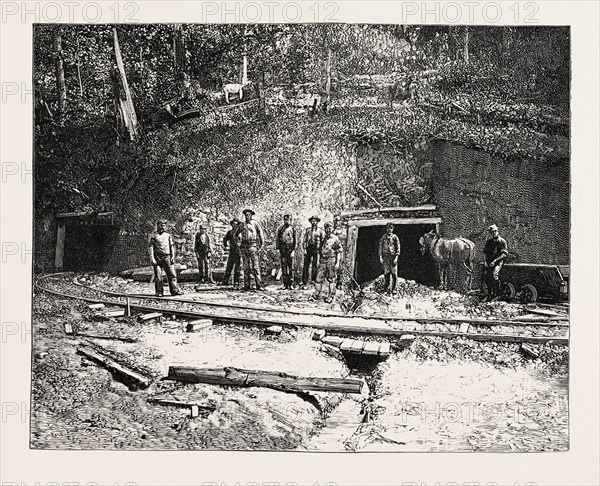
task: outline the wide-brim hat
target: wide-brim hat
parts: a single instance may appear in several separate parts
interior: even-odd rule
[[[324,224],[324,228],[331,227],[333,227],[333,223],[329,222],[327,222]]]
[[[390,222],[389,221],[386,225],[386,227],[392,227],[393,229],[394,225],[394,224]]]
[[[314,215],[315,216],[311,216],[308,221],[311,222],[314,220],[317,222],[320,222],[320,218],[318,216]]]
[[[242,215],[243,213],[244,215],[248,213],[252,215],[253,215],[257,214],[251,209],[245,209],[242,211]]]

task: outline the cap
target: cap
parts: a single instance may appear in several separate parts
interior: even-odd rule
[[[392,227],[393,229],[394,225],[394,224],[390,222],[389,221],[386,225],[386,227]]]
[[[291,218],[291,215],[289,214],[285,214],[284,213],[283,218]]]
[[[235,218],[230,221],[230,225],[239,224],[240,222],[241,221],[237,218]]]
[[[157,218],[157,223],[161,223],[165,224],[167,223],[167,219],[165,218],[159,218],[158,220]]]
[[[334,221],[341,221],[341,216],[337,215],[334,217]]]
[[[333,227],[333,224],[330,222],[326,222],[324,225],[325,228],[329,227]]]
[[[495,224],[491,224],[493,225],[490,225],[488,229],[490,232],[493,231],[497,231],[498,229],[498,228]]]
[[[309,222],[312,222],[314,219],[316,222],[320,222],[320,218],[318,216],[314,215],[309,218]]]
[[[255,215],[256,213],[251,209],[245,209],[242,211],[242,215],[243,213],[244,215],[248,213],[252,214],[250,215]]]

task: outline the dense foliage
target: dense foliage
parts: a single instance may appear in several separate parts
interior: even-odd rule
[[[466,27],[373,25],[119,25],[117,30],[128,81],[140,126],[140,135],[131,140],[118,108],[123,89],[116,66],[112,25],[35,25],[34,74],[36,84],[35,201],[38,216],[72,210],[112,210],[131,228],[159,213],[184,214],[196,207],[228,213],[250,203],[276,209],[305,195],[320,194],[320,201],[309,201],[304,205],[330,211],[351,206],[353,195],[352,151],[356,145],[385,144],[402,153],[424,138],[443,137],[492,152],[502,157],[566,158],[568,154],[569,106],[569,32],[567,28],[538,27],[470,27]],[[248,76],[260,89],[268,110],[221,109],[224,102],[216,96],[223,83],[239,81],[242,56],[248,58]],[[331,58],[331,110],[312,117],[295,109],[294,101],[301,94],[325,95],[327,58]],[[152,118],[167,101],[182,99],[199,110],[201,117],[170,125],[155,124]],[[59,81],[62,68],[64,85]]]

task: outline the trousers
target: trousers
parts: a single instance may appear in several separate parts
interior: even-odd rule
[[[153,265],[154,275],[155,292],[158,294],[164,294],[163,277],[162,272],[164,271],[167,277],[170,293],[173,295],[178,293],[179,291],[177,283],[177,278],[174,266],[170,262],[170,255],[155,255],[155,259],[158,265]]]
[[[257,246],[253,244],[254,245],[242,245],[240,249],[244,270],[244,284],[245,288],[250,288],[250,280],[252,276],[256,279],[256,287],[260,288],[262,283],[261,280],[260,268],[259,253]]]

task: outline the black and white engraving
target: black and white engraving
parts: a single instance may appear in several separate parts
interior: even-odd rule
[[[34,267],[31,449],[458,452],[544,452],[569,450],[568,390],[570,242],[570,30],[567,26],[261,24],[36,24],[33,29],[34,115]]]

